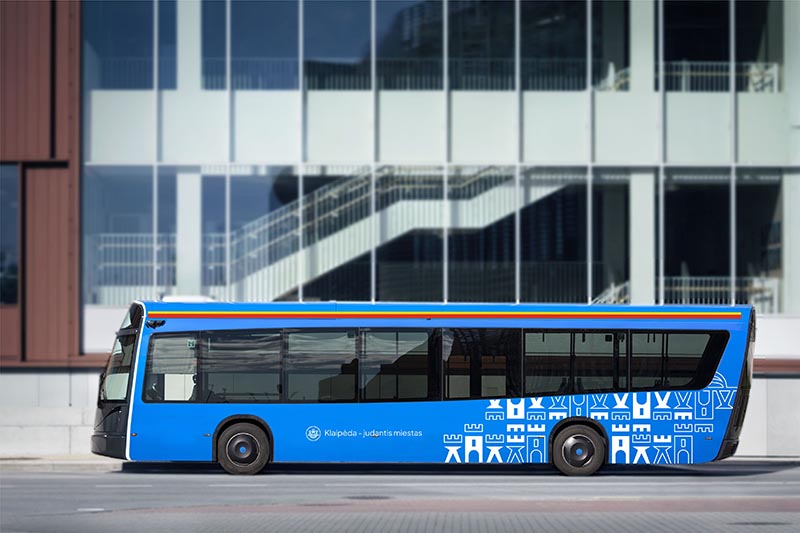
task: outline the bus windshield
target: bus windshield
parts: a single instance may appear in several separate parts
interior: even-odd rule
[[[130,334],[117,337],[106,367],[100,387],[100,401],[125,401],[127,398],[128,384],[131,367],[132,355],[133,355],[136,338],[136,334]]]

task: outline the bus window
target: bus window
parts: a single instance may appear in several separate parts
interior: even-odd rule
[[[698,389],[708,385],[719,362],[727,342],[727,334],[723,332],[672,332],[668,333],[632,333],[631,381],[633,390],[681,389],[686,388]]]
[[[525,396],[532,396],[566,394],[570,389],[570,333],[552,332],[525,332]]]
[[[196,383],[197,353],[197,338],[195,333],[154,335],[151,339],[148,355],[143,393],[145,401],[157,402],[170,401],[197,401]]]
[[[617,390],[626,390],[627,367],[623,366],[626,359],[626,347],[624,334],[617,334],[610,332],[580,332],[575,334],[574,348],[575,352],[575,372],[573,384],[573,393],[578,394],[600,392],[611,392]]]
[[[694,381],[698,373],[698,368],[711,338],[711,334],[705,333],[668,333],[667,358],[668,383],[671,387],[680,388],[688,386]]]
[[[287,333],[288,348],[285,360],[286,390],[286,400],[290,402],[351,402],[356,400],[356,380],[357,370],[356,347],[356,332],[352,330],[345,331],[341,330],[311,331],[306,330]]]
[[[360,361],[360,367],[362,383],[362,399],[370,401],[391,400],[408,400],[439,399],[429,397],[429,345],[430,335],[428,331],[400,331],[364,331],[362,354]]]
[[[443,345],[445,365],[445,399],[518,397],[520,393],[519,377],[521,372],[520,333],[519,329],[445,329]]]
[[[212,403],[221,402],[276,402],[280,400],[280,362],[282,341],[280,331],[227,331],[205,333],[206,350],[201,359],[203,390],[201,401]]]
[[[663,382],[666,375],[665,360],[662,356],[665,351],[666,335],[662,333],[632,333],[632,344],[631,381],[633,390],[644,390],[665,387],[668,385]]]

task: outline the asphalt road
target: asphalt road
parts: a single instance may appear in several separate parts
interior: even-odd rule
[[[467,466],[454,468],[361,466],[344,468],[337,466],[283,466],[256,477],[234,477],[210,467],[168,467],[143,464],[114,473],[46,473],[12,472],[0,473],[0,530],[53,532],[130,531],[301,531],[305,532],[372,531],[390,532],[411,531],[669,531],[721,530],[730,531],[800,531],[800,462],[732,461],[695,467],[649,468],[606,470],[592,478],[566,478],[545,467],[501,469]]]

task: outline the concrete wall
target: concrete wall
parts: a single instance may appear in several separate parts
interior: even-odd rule
[[[23,372],[3,372],[0,376],[0,457],[35,457],[90,453],[89,441],[93,426],[99,380],[99,370],[53,371],[40,372],[27,370]]]

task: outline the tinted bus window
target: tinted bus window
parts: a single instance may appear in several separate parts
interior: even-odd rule
[[[153,402],[174,401],[199,401],[196,384],[197,352],[197,339],[194,333],[182,334],[154,335],[150,340],[143,392],[144,400]]]
[[[516,329],[477,329],[445,329],[443,343],[445,366],[445,399],[515,397],[520,396],[519,378],[521,374],[521,346],[520,331]]]
[[[360,359],[360,368],[362,383],[362,400],[410,400],[439,399],[430,397],[429,371],[434,353],[429,353],[430,332],[426,331],[365,331],[363,339],[362,355]]]
[[[692,332],[688,333],[632,333],[631,381],[633,390],[641,390],[701,388],[707,385],[713,376],[727,342],[728,335],[724,332]]]
[[[205,341],[206,349],[201,361],[203,388],[202,402],[275,402],[280,400],[280,376],[281,338],[280,332],[260,331],[256,332],[236,331],[206,333]]]
[[[706,333],[695,333],[687,334],[669,333],[667,337],[667,355],[666,360],[667,380],[665,384],[671,387],[680,388],[690,385],[695,379],[698,373],[701,362],[712,335]]]
[[[357,370],[356,347],[356,334],[355,330],[343,331],[318,331],[289,332],[287,336],[288,346],[285,362],[285,377],[286,400],[290,402],[339,402],[356,401],[356,380]]]
[[[626,377],[628,372],[624,361],[626,357],[625,335],[608,332],[584,332],[575,334],[575,372],[573,392],[577,394],[600,392],[608,392],[627,389]]]
[[[566,394],[570,389],[570,350],[571,334],[567,333],[547,332],[525,332],[525,396],[535,396],[557,394]]]

